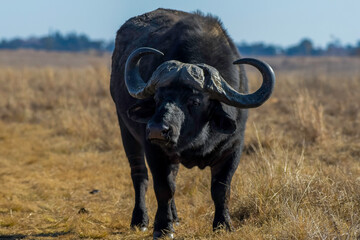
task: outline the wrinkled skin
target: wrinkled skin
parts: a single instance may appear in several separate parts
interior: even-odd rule
[[[186,87],[188,86],[174,85],[176,86],[159,89],[153,99],[147,100],[146,103],[137,104],[128,110],[128,114],[131,119],[138,122],[147,123],[146,139],[151,143],[160,146],[164,152],[173,157],[179,157],[183,151],[197,148],[202,146],[205,142],[209,135],[209,130],[210,126],[220,132],[229,134],[234,132],[236,128],[234,120],[228,117],[226,113],[221,108],[220,104],[212,100],[210,100],[208,94]],[[151,134],[154,127],[158,128],[162,126],[168,126],[166,137],[159,139],[156,135],[152,137]],[[182,89],[181,94],[179,94],[179,89]]]
[[[144,228],[148,226],[148,217],[145,202],[145,195],[148,183],[148,174],[144,156],[145,156],[153,178],[155,194],[158,204],[154,226],[154,238],[173,232],[173,223],[179,222],[173,197],[176,189],[175,181],[180,163],[189,169],[196,166],[202,169],[206,167],[211,167],[211,195],[214,202],[215,212],[213,228],[224,227],[231,231],[231,223],[227,204],[230,196],[230,190],[231,180],[240,160],[247,114],[247,110],[229,106],[209,98],[206,92],[202,92],[183,84],[181,78],[177,83],[157,90],[154,96],[141,100],[135,99],[129,95],[124,83],[124,69],[125,61],[132,51],[141,46],[147,46],[159,49],[164,53],[164,57],[156,56],[146,56],[141,60],[140,73],[145,81],[149,79],[157,67],[165,61],[173,59],[188,63],[204,63],[216,68],[232,87],[242,93],[247,93],[247,81],[243,67],[231,64],[240,57],[234,44],[215,18],[164,9],[160,9],[129,20],[118,30],[112,64],[111,85],[111,94],[116,106],[123,144],[131,168],[131,172],[135,193],[135,204],[132,217],[131,226]],[[167,125],[170,129],[165,129],[163,125]]]

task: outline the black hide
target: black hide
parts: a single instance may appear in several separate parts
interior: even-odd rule
[[[217,69],[225,80],[240,93],[247,93],[247,81],[243,67],[231,64],[240,57],[237,49],[217,18],[196,13],[192,14],[178,11],[163,9],[156,10],[130,19],[117,32],[115,47],[112,58],[111,89],[111,94],[116,106],[124,148],[130,164],[135,193],[135,205],[131,222],[131,226],[148,227],[148,218],[145,203],[145,193],[147,189],[148,175],[144,158],[145,154],[154,182],[154,188],[158,204],[154,226],[154,238],[159,237],[165,232],[173,232],[173,223],[178,221],[174,199],[175,185],[175,180],[180,163],[189,168],[196,166],[202,169],[208,166],[211,170],[211,195],[215,206],[214,229],[221,227],[231,229],[231,223],[227,204],[230,194],[230,186],[232,177],[239,163],[243,141],[247,113],[247,109],[238,109],[211,99],[206,93],[194,89],[181,83],[181,79],[175,84],[158,89],[154,96],[144,100],[136,100],[128,94],[124,81],[124,69],[127,58],[134,50],[140,47],[152,47],[163,52],[165,56],[150,55],[142,58],[140,66],[140,73],[144,81],[148,80],[156,68],[162,63],[168,60],[176,60],[186,63],[200,64],[205,63]]]

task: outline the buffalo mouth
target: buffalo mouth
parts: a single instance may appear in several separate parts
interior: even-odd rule
[[[174,149],[176,146],[176,142],[172,140],[167,140],[163,139],[165,140],[159,139],[148,139],[148,141],[152,144],[158,145],[159,146],[163,148],[170,149]]]

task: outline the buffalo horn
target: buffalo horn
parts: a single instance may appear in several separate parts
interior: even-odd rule
[[[212,98],[216,99],[224,103],[235,107],[242,108],[254,108],[259,106],[263,104],[270,96],[273,90],[275,82],[275,76],[273,71],[271,67],[266,63],[256,59],[248,58],[238,59],[234,64],[248,64],[253,66],[258,69],[261,73],[263,77],[263,81],[261,87],[255,92],[251,94],[243,94],[238,92],[234,89],[225,81],[217,70],[209,65],[203,64],[198,65],[207,71],[210,76],[210,81],[207,81],[206,86],[207,91],[212,95]]]
[[[145,83],[140,74],[139,70],[139,66],[141,58],[146,55],[152,54],[156,54],[165,55],[158,50],[152,48],[146,47],[141,47],[132,52],[127,59],[125,66],[125,83],[128,91],[131,96],[138,99],[143,99],[148,97],[154,94],[153,86],[149,86],[149,84]]]
[[[232,64],[248,64],[253,66],[259,70],[262,75],[263,79],[263,81],[261,87],[255,92],[251,94],[245,95],[244,99],[246,99],[244,101],[248,108],[252,108],[257,107],[261,105],[268,100],[271,95],[272,94],[275,83],[275,75],[273,70],[270,65],[264,62],[257,59],[251,58],[244,58],[237,60]]]

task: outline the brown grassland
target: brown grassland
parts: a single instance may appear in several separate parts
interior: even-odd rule
[[[0,239],[151,239],[152,225],[157,205],[150,180],[147,201],[150,220],[149,231],[144,232],[129,229],[134,197],[129,167],[122,146],[114,105],[109,95],[110,55],[55,53],[24,51],[2,51],[0,58]],[[229,205],[235,231],[230,233],[225,232],[213,233],[211,228],[214,210],[210,194],[210,169],[203,170],[180,168],[175,197],[181,223],[176,228],[176,239],[358,239],[360,235],[360,58],[264,58],[274,67],[277,77],[275,91],[271,99],[259,108],[250,110],[246,133],[245,146],[241,161],[232,183],[232,197]],[[249,67],[248,74],[253,90],[259,83],[260,76]],[[95,194],[89,194],[94,189],[101,190]]]

